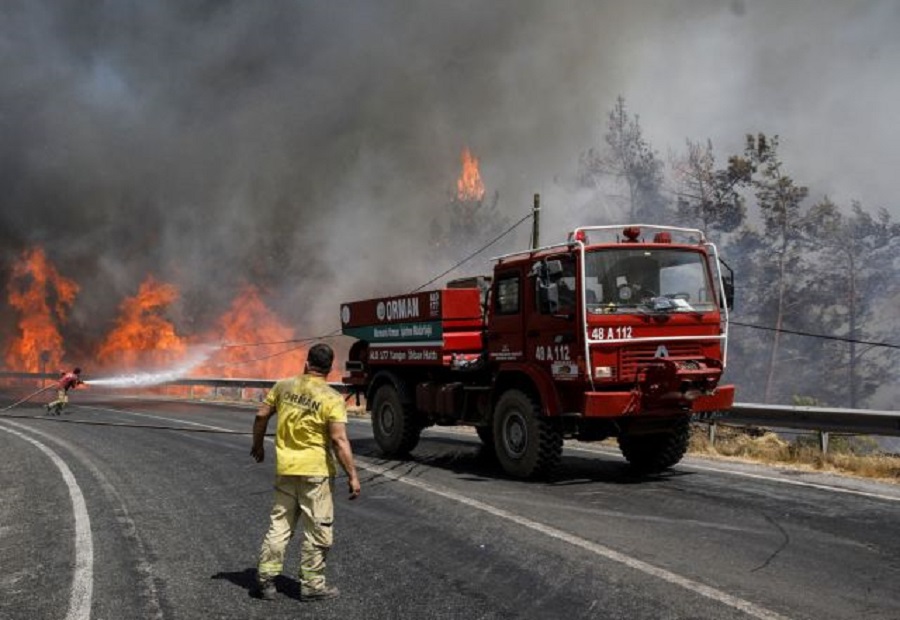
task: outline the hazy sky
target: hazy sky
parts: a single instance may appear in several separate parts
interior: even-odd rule
[[[487,190],[500,192],[500,207],[513,221],[526,212],[536,191],[543,195],[547,226],[571,229],[565,202],[577,199],[568,185],[583,150],[601,145],[606,115],[620,94],[641,121],[646,137],[663,158],[684,148],[685,139],[711,140],[720,161],[742,149],[745,133],[779,134],[787,173],[810,188],[812,201],[827,193],[841,205],[858,198],[869,209],[883,207],[900,217],[892,186],[900,158],[900,122],[896,117],[900,79],[900,3],[892,0],[850,2],[834,0],[546,1],[296,2],[20,0],[0,3],[0,206],[1,276],[20,249],[40,243],[63,272],[83,285],[72,319],[87,331],[107,328],[120,300],[150,274],[177,284],[184,293],[179,315],[186,324],[210,322],[245,280],[262,283],[277,311],[302,328],[324,331],[336,327],[339,302],[361,295],[402,293],[438,272],[426,250],[428,225],[445,206],[459,172],[459,152],[467,146],[479,157]]]

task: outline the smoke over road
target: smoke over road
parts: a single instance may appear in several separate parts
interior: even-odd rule
[[[745,132],[781,133],[784,158],[799,181],[838,200],[857,199],[900,216],[891,185],[899,159],[900,126],[891,120],[898,87],[900,7],[890,0],[861,3],[697,0],[692,2],[322,2],[102,2],[21,0],[0,6],[0,128],[0,225],[0,275],[5,283],[14,257],[29,246],[41,245],[62,274],[82,287],[69,315],[67,349],[86,350],[111,328],[120,302],[150,275],[175,284],[181,292],[172,320],[184,330],[198,332],[208,327],[248,281],[263,287],[274,310],[308,336],[336,328],[338,303],[350,297],[406,291],[436,274],[428,255],[428,227],[455,188],[460,153],[468,146],[479,157],[487,192],[500,191],[500,208],[513,219],[527,210],[532,193],[541,192],[548,212],[571,198],[566,187],[582,150],[601,143],[606,111],[622,93],[657,151],[681,150],[686,138],[712,140],[720,157],[741,150]],[[11,310],[3,308],[1,341],[12,335]],[[525,230],[511,244],[526,243]]]

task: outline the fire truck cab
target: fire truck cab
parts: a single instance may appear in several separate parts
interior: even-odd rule
[[[454,281],[441,290],[342,304],[343,334],[357,338],[350,351],[345,382],[366,399],[377,443],[388,456],[403,456],[415,447],[422,429],[430,425],[472,425],[509,475],[525,478],[552,472],[560,461],[564,437],[593,442],[614,436],[630,465],[643,472],[659,471],[678,463],[687,449],[691,415],[728,409],[734,401],[734,387],[719,384],[725,366],[729,308],[733,298],[733,276],[718,256],[715,247],[700,230],[646,225],[582,227],[575,230],[564,243],[497,257],[492,275]]]

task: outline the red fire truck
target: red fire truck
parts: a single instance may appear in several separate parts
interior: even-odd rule
[[[509,475],[524,478],[549,474],[559,463],[565,437],[592,442],[614,437],[629,465],[642,472],[658,472],[679,462],[687,448],[691,415],[730,409],[734,399],[734,386],[719,384],[725,367],[729,309],[733,299],[733,274],[700,230],[648,225],[581,227],[563,243],[497,257],[492,275],[455,280],[438,290],[345,303],[341,305],[342,333],[357,339],[349,351],[345,381],[357,395],[364,395],[378,445],[387,457],[403,457],[417,445],[423,428],[433,425],[471,425]]]

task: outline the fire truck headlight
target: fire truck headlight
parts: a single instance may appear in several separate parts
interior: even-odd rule
[[[597,379],[609,379],[613,377],[613,367],[609,366],[599,366],[594,368],[594,377]]]

